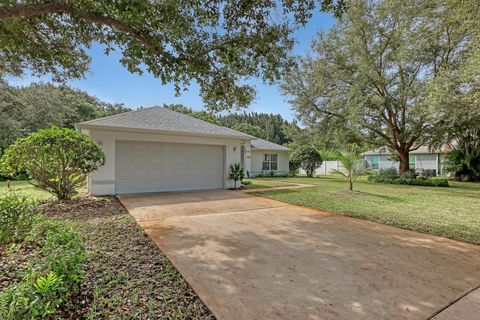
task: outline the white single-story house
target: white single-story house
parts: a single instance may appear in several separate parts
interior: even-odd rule
[[[437,175],[443,175],[442,164],[444,160],[444,155],[449,150],[447,146],[437,149],[431,150],[426,146],[422,146],[415,150],[409,153],[409,168],[420,172],[424,170],[434,170]],[[369,151],[362,154],[365,160],[367,167],[373,169],[385,169],[392,168],[399,169],[399,162],[395,160],[392,154],[387,147],[381,147],[374,150]]]
[[[263,168],[274,171],[288,171],[288,149],[283,147],[231,129],[213,124],[163,107],[152,107],[79,123],[77,129],[89,136],[101,146],[106,156],[106,163],[88,177],[88,191],[94,195],[102,195],[207,189],[230,188],[234,186],[234,182],[229,178],[230,166],[239,162],[246,172],[256,172]]]
[[[251,140],[251,155],[250,170],[247,171],[248,176],[253,177],[257,175],[261,172],[269,172],[273,171],[276,173],[280,173],[284,174],[289,172],[289,153],[290,149],[284,146],[279,145],[269,141],[261,139]]]

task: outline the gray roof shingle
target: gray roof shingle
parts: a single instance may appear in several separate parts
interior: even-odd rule
[[[152,130],[166,132],[194,134],[238,138],[250,140],[254,137],[232,129],[220,126],[162,107],[155,107],[140,109],[112,116],[101,118],[79,123],[77,127],[104,127],[126,129],[131,129]]]
[[[252,148],[262,150],[270,150],[285,151],[289,151],[290,149],[284,146],[279,145],[269,141],[261,139],[254,139],[256,140],[251,140],[251,144]]]

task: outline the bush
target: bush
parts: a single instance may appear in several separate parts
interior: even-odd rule
[[[43,129],[24,138],[19,139],[7,149],[1,161],[1,170],[4,175],[12,175],[17,172],[26,171],[34,180],[34,185],[53,194],[59,199],[69,200],[76,193],[76,189],[85,183],[86,175],[96,170],[99,166],[104,164],[105,156],[100,147],[90,138],[71,129],[65,128],[52,127],[47,129]]]
[[[422,177],[429,178],[435,177],[437,176],[436,174],[436,170],[434,169],[424,169],[423,171],[422,169],[421,175]]]
[[[400,178],[411,179],[416,179],[417,177],[417,175],[414,170],[410,170],[405,172],[400,175]]]
[[[394,184],[401,185],[427,186],[438,187],[449,187],[448,180],[446,179],[434,179],[422,177],[416,178],[408,178],[404,177],[392,178],[385,178],[373,175],[375,176],[369,176],[369,181],[372,181],[378,183]]]
[[[378,173],[378,178],[381,179],[394,179],[398,178],[398,173],[396,169],[394,168],[390,168],[386,169],[380,169]]]
[[[480,145],[478,142],[478,134],[470,137],[466,136],[462,137],[455,148],[446,154],[446,158],[444,164],[444,171],[452,174],[455,179],[459,181],[480,181]]]
[[[316,169],[321,165],[323,161],[321,155],[315,147],[307,145],[303,145],[294,150],[291,155],[291,162],[301,163],[301,168],[305,170],[307,177],[312,177]]]
[[[298,175],[301,164],[301,162],[298,158],[294,159],[292,157],[292,152],[290,155],[291,159],[289,161],[289,170],[290,174],[294,175]]]
[[[244,178],[244,171],[240,164],[241,163],[237,163],[233,165],[230,165],[230,173],[229,175],[230,179],[234,180],[234,188],[237,189],[237,182],[239,181],[241,182]]]
[[[377,174],[370,175],[367,180],[379,183],[403,185],[425,186],[442,187],[448,187],[449,185],[447,179],[432,179],[434,173],[435,175],[435,170],[426,169],[423,176],[418,177],[413,170],[404,173],[399,176],[395,168],[391,168],[389,169],[383,169],[379,170]]]
[[[26,235],[23,245],[38,252],[39,258],[31,263],[30,267],[20,275],[20,281],[11,285],[4,290],[0,297],[0,319],[37,319],[51,317],[56,313],[61,305],[67,302],[72,295],[78,291],[78,283],[82,278],[83,272],[82,265],[86,258],[82,239],[70,224],[37,216],[30,232]]]
[[[36,214],[34,207],[34,202],[31,201],[24,197],[18,197],[12,194],[0,198],[0,246],[14,242],[22,242],[31,228],[33,220]]]

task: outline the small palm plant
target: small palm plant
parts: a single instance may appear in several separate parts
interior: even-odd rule
[[[344,153],[340,156],[340,160],[344,168],[342,168],[333,172],[339,174],[342,176],[348,181],[349,185],[349,192],[353,192],[353,185],[359,176],[363,175],[368,173],[368,170],[365,168],[364,163],[359,154],[353,151],[349,151]]]
[[[240,164],[241,163],[237,163],[233,165],[230,165],[230,179],[234,180],[234,188],[237,189],[237,181],[242,181],[244,178],[244,171]]]

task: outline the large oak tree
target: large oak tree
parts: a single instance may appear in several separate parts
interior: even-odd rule
[[[104,0],[100,1],[82,0],[53,0],[49,1],[31,0],[18,1],[6,0],[0,2],[0,77],[23,74],[27,71],[37,75],[51,74],[55,80],[83,77],[87,72],[90,59],[85,50],[95,42],[103,43],[106,54],[113,50],[121,51],[121,63],[132,73],[150,72],[164,83],[174,83],[178,94],[194,80],[199,84],[202,97],[209,107],[216,110],[247,106],[254,98],[254,89],[244,83],[250,77],[259,77],[268,83],[279,79],[282,72],[292,64],[288,54],[294,42],[291,35],[295,28],[307,21],[315,9],[341,11],[344,5],[343,0],[309,0],[305,1],[287,0],[281,1],[221,0]]]
[[[327,34],[319,34],[308,57],[301,59],[301,63],[283,82],[282,88],[300,119],[309,127],[319,127],[330,135],[343,136],[344,140],[360,138],[372,146],[385,145],[394,152],[399,162],[401,172],[408,170],[408,154],[422,145],[429,143],[441,125],[442,113],[434,103],[438,78],[445,78],[467,65],[479,45],[479,22],[480,2],[471,0],[457,1],[451,0],[411,0],[405,1],[384,0],[380,1],[352,1],[337,25]],[[470,76],[478,79],[480,73],[477,65]],[[455,102],[450,106],[455,109]]]

